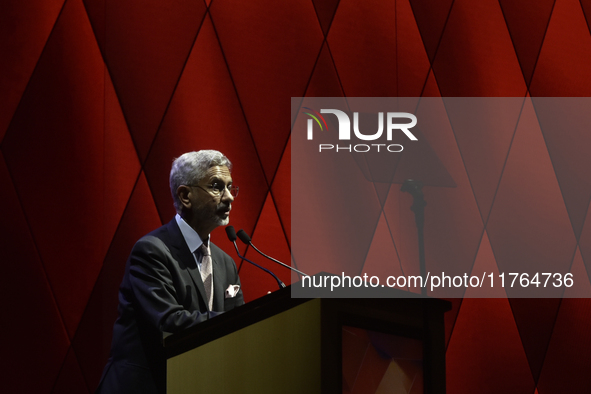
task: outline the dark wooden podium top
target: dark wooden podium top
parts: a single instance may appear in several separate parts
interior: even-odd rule
[[[394,298],[322,298],[323,311],[327,311],[328,315],[335,314],[342,323],[353,325],[415,338],[423,335],[425,315],[438,315],[442,317],[443,313],[451,309],[451,304],[447,301],[425,297],[395,289],[388,289],[385,291],[402,293]],[[171,335],[164,339],[164,344],[168,358],[175,356],[292,308],[311,300],[311,298],[292,298],[291,287],[295,285],[280,289],[177,334]]]

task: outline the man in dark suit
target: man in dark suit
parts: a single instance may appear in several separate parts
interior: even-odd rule
[[[119,316],[114,326],[111,354],[96,393],[166,393],[166,360],[162,344],[163,334],[179,332],[244,303],[237,270],[233,259],[208,240],[210,232],[218,226],[228,224],[231,205],[239,189],[232,184],[230,161],[218,151],[188,152],[175,160],[170,173],[170,186],[177,214],[170,222],[140,239],[135,245],[128,260],[119,293]]]

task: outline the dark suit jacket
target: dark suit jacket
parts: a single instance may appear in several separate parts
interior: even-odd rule
[[[234,298],[225,298],[225,290],[231,285],[240,284],[236,266],[232,258],[210,242],[212,261],[214,286],[213,311],[207,311],[204,286],[194,258],[188,247],[174,218],[170,222],[140,239],[133,248],[127,263],[123,280],[119,292],[119,316],[114,326],[111,355],[96,393],[164,393],[166,386],[166,359],[162,344],[163,332],[176,333],[244,303],[241,289]]]

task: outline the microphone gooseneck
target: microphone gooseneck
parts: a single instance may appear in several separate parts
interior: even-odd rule
[[[238,238],[244,243],[253,247],[253,249],[266,258],[287,268],[303,276],[309,276],[301,271],[267,255],[260,251],[252,242],[250,236],[242,229],[240,229],[237,234]]]
[[[267,269],[249,260],[240,254],[239,250],[236,243],[236,234],[233,226],[226,226],[225,230],[229,240],[233,243],[237,254],[240,258],[246,261],[264,271],[271,275],[277,282],[280,288],[285,288],[286,286],[274,273]]]

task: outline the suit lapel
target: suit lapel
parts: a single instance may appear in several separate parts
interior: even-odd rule
[[[225,280],[226,276],[224,263],[222,265],[222,256],[216,246],[210,243],[211,253],[212,254],[213,270],[214,291],[213,306],[214,310],[219,311],[223,311],[224,300],[225,296]]]
[[[177,260],[182,268],[186,267],[189,274],[202,300],[206,300],[206,295],[202,279],[194,257],[185,241],[183,236],[174,217],[167,225],[169,233],[171,237],[170,239],[171,251],[173,253],[173,257]],[[205,301],[203,305],[208,305]],[[215,280],[215,274],[214,276],[214,282]]]

